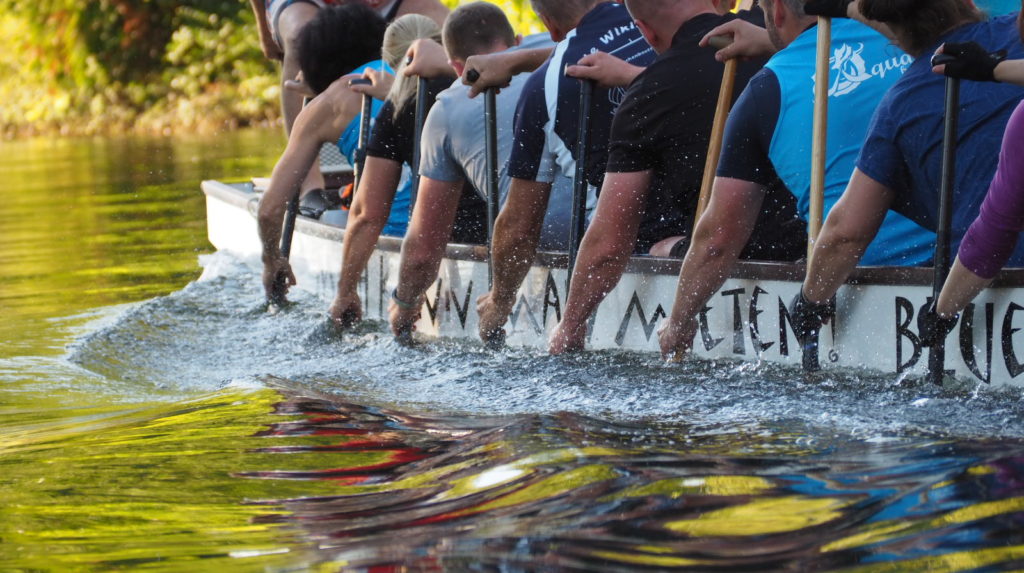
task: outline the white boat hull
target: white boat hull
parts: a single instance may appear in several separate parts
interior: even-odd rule
[[[916,316],[931,294],[930,269],[863,268],[837,294],[837,319],[822,332],[820,358],[822,369],[867,369],[899,376],[926,374],[927,351],[922,352],[917,337]],[[798,290],[804,267],[786,264],[742,263],[704,310],[694,348],[696,356],[800,365],[803,356],[789,325],[785,308]],[[958,377],[997,386],[1024,385],[1024,280],[1024,271],[1006,271],[993,289],[988,289],[976,301],[947,340],[946,368]],[[674,300],[679,260],[634,257],[618,285],[600,306],[593,320],[588,348],[658,352],[657,330]],[[430,337],[477,338],[475,300],[487,290],[488,271],[485,248],[451,245],[443,262],[438,280],[430,290],[417,333]],[[521,288],[518,303],[506,328],[508,345],[546,347],[548,334],[560,319],[565,300],[566,256],[541,253]],[[209,236],[212,245],[260,268],[260,250],[255,215],[257,196],[249,186],[208,181],[202,184],[207,197]],[[291,257],[299,288],[312,292],[328,303],[333,299],[340,269],[342,228],[299,217]],[[370,261],[360,289],[366,319],[386,320],[389,295],[398,277],[400,240],[382,237]]]

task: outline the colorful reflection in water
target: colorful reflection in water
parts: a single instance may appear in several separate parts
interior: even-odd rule
[[[278,437],[313,436],[333,437],[325,444],[260,450],[282,452],[351,452],[350,466],[243,474],[261,480],[331,480],[339,486],[335,495],[265,500],[289,510],[272,521],[299,524],[332,567],[374,570],[460,570],[474,568],[621,570],[677,568],[790,570],[891,569],[964,570],[1017,563],[1024,555],[1024,448],[980,442],[954,444],[946,440],[896,439],[875,443],[833,443],[823,448],[806,448],[795,435],[754,436],[746,432],[690,428],[616,424],[568,413],[483,420],[431,419],[320,398],[291,398],[278,405],[278,412],[301,413],[305,419],[276,424],[262,435]],[[694,437],[686,449],[668,444]],[[639,435],[647,444],[635,446]]]
[[[280,146],[279,133],[245,132],[208,141],[195,138],[5,142],[0,208],[0,311],[0,571],[128,570],[171,571],[530,571],[743,570],[990,571],[1024,569],[1024,393],[935,388],[860,374],[811,378],[772,366],[704,362],[668,366],[651,357],[602,353],[556,359],[523,350],[488,352],[475,345],[440,343],[409,349],[394,344],[381,324],[366,324],[339,338],[323,327],[326,302],[296,295],[297,305],[274,317],[263,312],[258,275],[229,257],[204,254],[202,280],[196,254],[207,253],[198,180],[268,173]]]

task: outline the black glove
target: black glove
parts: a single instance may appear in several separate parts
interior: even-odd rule
[[[848,18],[848,7],[854,0],[806,0],[804,10],[807,15],[811,15],[838,18]]]
[[[923,347],[931,347],[940,341],[944,341],[946,337],[953,329],[958,322],[959,314],[949,318],[944,318],[939,316],[936,311],[936,305],[933,300],[918,316],[918,330],[921,343]]]
[[[979,81],[997,82],[994,76],[995,67],[1007,57],[1006,49],[991,53],[975,42],[945,44],[942,54],[937,54],[932,61],[933,65],[945,64],[944,75],[948,77]]]
[[[835,303],[833,298],[826,303],[815,304],[807,300],[804,296],[801,288],[800,292],[795,296],[789,307],[790,320],[796,336],[801,345],[805,346],[810,342],[814,342],[823,324],[835,316]]]

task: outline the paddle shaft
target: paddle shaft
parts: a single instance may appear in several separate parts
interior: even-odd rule
[[[726,123],[731,109],[735,86],[736,74],[738,63],[737,59],[726,60],[715,113],[696,213],[694,220],[694,231],[700,218],[706,209],[709,201],[722,148]],[[732,39],[723,41],[716,36],[711,43],[714,48],[719,49],[730,43]]]
[[[952,210],[952,200],[955,187],[957,140],[958,136],[960,79],[947,77],[945,87],[943,154],[941,177],[940,196],[933,267],[933,299],[937,301],[950,269]],[[942,385],[945,362],[945,339],[936,340],[929,353],[928,377],[931,382],[937,385]]]
[[[413,205],[415,205],[415,198],[418,192],[419,183],[420,177],[419,170],[421,155],[421,139],[426,116],[429,110],[429,106],[427,88],[427,78],[418,77],[417,95],[415,113],[412,173],[414,182],[413,191]]]
[[[585,228],[586,205],[589,188],[586,172],[590,135],[589,119],[593,96],[594,82],[590,80],[580,80],[579,116],[576,149],[576,159],[569,240],[569,255],[566,284],[566,292],[569,292],[572,276]]]
[[[490,88],[483,92],[484,102],[485,138],[485,155],[487,175],[487,209],[488,249],[489,259],[488,272],[489,288],[493,288],[494,268],[493,258],[494,228],[499,208],[499,178],[498,157],[496,89]]]
[[[817,29],[817,47],[814,104],[812,155],[810,197],[810,209],[808,223],[808,246],[807,259],[809,264],[812,257],[815,244],[821,229],[823,220],[827,141],[828,95],[830,84],[831,18],[819,17]],[[805,344],[803,351],[803,367],[805,371],[812,372],[820,369],[819,350],[820,331]]]
[[[282,227],[280,242],[280,253],[287,260],[290,256],[299,205],[299,190],[288,201]],[[287,277],[283,274],[279,274],[275,278],[273,291],[269,297],[268,303],[273,306],[280,307],[286,303]],[[304,97],[303,102],[303,108],[310,103],[311,97]]]
[[[372,109],[372,104],[373,98],[368,94],[364,94],[362,98],[362,103],[357,148],[355,156],[353,192],[353,199],[359,185],[365,166],[368,143],[371,131]],[[359,80],[353,80],[354,83]]]

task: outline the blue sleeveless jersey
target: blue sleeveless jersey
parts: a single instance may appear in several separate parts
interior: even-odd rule
[[[402,166],[403,173],[390,212],[388,220],[382,231],[384,235],[403,237],[409,223],[412,199],[412,188],[414,180],[408,167]],[[358,136],[362,116],[360,112],[348,125],[337,142],[338,149],[351,165],[355,165],[355,153],[358,146]],[[380,59],[363,65],[353,70],[351,74],[361,74],[366,70],[372,68],[391,74],[395,73],[388,64]],[[373,99],[371,108],[373,119],[371,119],[371,131],[377,115],[384,104],[382,100]]]
[[[824,211],[826,215],[842,195],[853,172],[872,114],[886,91],[896,82],[911,63],[913,59],[869,27],[853,21],[836,19],[833,23]],[[814,89],[813,63],[816,54],[817,30],[813,27],[804,32],[789,46],[775,55],[766,65],[775,75],[779,83],[781,98],[780,114],[769,151],[770,158],[780,178],[797,198],[799,212],[805,219],[809,215]],[[861,260],[861,265],[921,265],[931,260],[934,246],[934,234],[896,212],[889,212],[878,234]]]
[[[976,6],[988,14],[993,17],[1014,13],[1019,11],[1022,3],[1018,0],[975,0]]]

